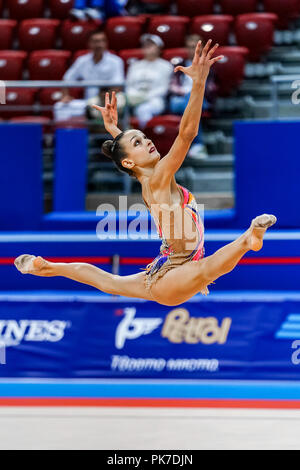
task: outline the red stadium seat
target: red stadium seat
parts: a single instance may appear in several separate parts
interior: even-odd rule
[[[49,5],[51,13],[51,17],[59,19],[67,19],[69,15],[70,10],[73,8],[74,0],[49,0]]]
[[[139,44],[139,39],[142,33],[143,24],[143,20],[139,17],[115,17],[108,20],[106,24],[106,32],[108,39],[110,48],[116,50],[136,48]]]
[[[185,48],[171,48],[173,49],[168,49],[164,50],[162,55],[163,59],[167,60],[171,62],[173,66],[176,66],[184,61],[188,59],[188,50]]]
[[[39,101],[42,106],[52,106],[57,102],[61,100],[63,95],[62,90],[59,88],[45,88],[40,91],[39,96]],[[41,114],[50,118],[53,118],[53,114],[52,110],[42,110]]]
[[[12,46],[13,35],[17,22],[14,20],[5,20],[1,19],[0,22],[0,37],[1,39],[0,44],[0,48],[3,49],[9,50]]]
[[[63,95],[62,93],[62,89],[60,88],[43,88],[39,93],[39,98],[40,104],[45,105],[54,105],[56,102],[61,100]]]
[[[289,21],[295,19],[299,15],[300,7],[299,0],[264,0],[264,10],[267,12],[272,12],[278,15],[278,21],[277,25],[281,30],[289,27]]]
[[[213,13],[214,1],[215,0],[177,0],[178,15],[193,17],[200,15],[208,15]]]
[[[29,70],[30,80],[61,80],[67,68],[69,57],[70,59],[71,54],[69,51],[57,50],[45,50],[41,51],[35,51],[30,54],[28,66]]]
[[[155,145],[162,156],[165,156],[169,151],[177,136],[181,118],[179,117],[181,116],[169,115],[163,116],[157,116],[151,119],[147,124],[144,132],[148,138],[152,140]]]
[[[22,73],[23,65],[24,61],[27,56],[27,53],[23,51],[0,50],[0,80],[22,80]]]
[[[45,88],[40,91],[39,96],[39,101],[42,106],[52,106],[57,102],[61,100],[63,96],[62,89],[60,88]],[[75,98],[80,98],[83,93],[82,88],[69,88],[69,94]],[[41,112],[43,116],[53,117],[53,113],[52,110],[45,110]]]
[[[171,48],[180,47],[184,45],[184,41],[186,33],[187,26],[189,22],[189,18],[180,16],[158,16],[156,17],[152,17],[148,26],[148,33],[155,34],[161,37],[164,42],[166,48]]]
[[[244,76],[244,70],[248,53],[249,53],[248,49],[243,47],[235,47],[225,46],[217,49],[215,56],[220,55],[224,55],[224,59],[218,62],[214,66],[214,72],[216,81],[218,85],[218,92],[221,96],[225,96],[230,94],[236,87],[238,87],[243,80]]]
[[[143,50],[141,49],[130,49],[128,50],[123,50],[119,52],[119,55],[123,60],[125,64],[125,70],[134,62],[137,60],[140,60],[144,58]]]
[[[247,13],[256,12],[257,8],[258,0],[219,0],[222,10],[222,14],[237,15]]]
[[[258,61],[262,55],[270,50],[273,44],[273,40],[275,25],[277,19],[277,15],[270,13],[254,13],[252,14],[248,14],[240,15],[236,18],[235,31],[238,45],[247,47],[250,51],[249,58],[250,61]]]
[[[39,18],[43,17],[44,1],[42,0],[10,0],[6,2],[9,10],[9,14],[10,18],[14,18],[20,20],[32,18]]]
[[[34,100],[36,92],[36,89],[30,88],[7,88],[6,93],[6,106],[31,106],[34,104]],[[15,116],[22,116],[27,114],[31,111],[30,109],[22,110],[5,110],[5,105],[4,107],[0,106],[1,116],[8,119]]]
[[[56,33],[57,28],[59,24],[59,20],[49,19],[32,19],[28,20],[23,20],[20,25],[19,30],[19,38],[20,48],[26,50],[30,51],[34,50],[53,49],[55,45]]]
[[[61,32],[62,40],[62,45],[63,49],[72,51],[81,50],[87,48],[88,39],[91,32],[98,29],[98,28],[102,21],[92,22],[79,21],[73,22],[74,21],[65,20],[62,24]]]
[[[209,39],[212,39],[214,43],[217,42],[221,45],[227,45],[228,43],[229,35],[232,23],[233,23],[233,16],[225,15],[205,15],[203,16],[199,16],[193,19],[190,28],[191,33],[199,34],[205,42]]]

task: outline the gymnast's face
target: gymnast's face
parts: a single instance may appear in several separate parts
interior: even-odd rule
[[[160,159],[160,155],[155,146],[151,140],[147,138],[143,132],[139,130],[128,130],[124,135],[121,140],[122,145],[126,154],[126,158],[122,160],[122,164],[124,167],[135,171],[136,168],[154,168],[156,164]]]

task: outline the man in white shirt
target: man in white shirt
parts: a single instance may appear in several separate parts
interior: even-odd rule
[[[165,110],[166,104],[166,98],[173,69],[172,65],[167,61],[160,57],[161,50],[164,45],[163,41],[159,36],[150,34],[144,34],[141,38],[142,48],[143,46],[144,59],[134,62],[129,68],[126,83],[126,91],[129,104],[133,110],[134,114],[138,119],[141,128],[145,127],[148,121],[154,116],[160,114]]]
[[[101,80],[104,86],[116,85],[121,86],[124,84],[124,64],[121,58],[107,51],[108,44],[106,35],[104,31],[100,30],[92,33],[89,40],[89,48],[91,52],[85,55],[79,57],[67,71],[62,79],[67,80]],[[88,99],[98,94],[98,89],[93,87],[86,89],[85,98]]]
[[[103,86],[108,87],[114,85],[114,91],[119,86],[123,86],[125,81],[123,60],[119,57],[107,51],[108,44],[106,35],[103,30],[97,30],[91,33],[89,41],[89,48],[91,52],[79,57],[66,72],[63,78],[65,81],[99,80]],[[55,120],[64,120],[76,115],[80,115],[84,114],[86,105],[84,100],[74,100],[70,94],[68,89],[64,87],[62,100],[54,105],[54,110]],[[84,99],[87,100],[99,94],[99,87],[87,87],[84,92]]]

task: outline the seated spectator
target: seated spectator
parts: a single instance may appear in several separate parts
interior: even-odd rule
[[[138,119],[140,127],[143,129],[151,118],[164,112],[166,107],[166,97],[168,92],[171,76],[173,72],[173,67],[169,62],[159,57],[164,44],[160,36],[149,34],[145,34],[141,37],[141,41],[144,55],[144,59],[136,61],[129,66],[126,83],[126,90],[128,102],[134,114]]]
[[[124,7],[126,6],[128,0],[75,0],[74,4],[74,8],[70,10],[70,15],[75,18],[81,20],[96,19],[100,19],[105,20],[111,17],[126,15],[127,13]]]
[[[100,80],[104,86],[116,85],[123,86],[125,81],[124,72],[124,64],[121,58],[109,52],[107,49],[108,44],[105,32],[100,29],[91,33],[89,41],[89,48],[92,52],[79,57],[67,71],[62,79],[72,81],[79,81],[79,86],[81,80]],[[85,113],[86,100],[97,96],[99,91],[99,87],[87,87],[84,92],[84,100],[74,100],[67,88],[63,88],[63,96],[62,100],[54,105],[54,114],[56,119],[61,120],[60,115],[60,111],[64,111],[64,115],[72,116],[73,110],[76,116],[80,115],[80,109]],[[76,103],[71,102],[76,101]]]
[[[170,94],[169,107],[171,113],[182,115],[187,105],[192,87],[192,79],[183,73],[179,72],[174,75],[170,88]],[[193,143],[189,152],[189,156],[196,159],[207,158],[207,150],[203,144],[202,135],[202,128],[200,123],[199,132]],[[211,73],[207,81],[204,101],[202,110],[205,111],[210,110],[214,101],[217,88]],[[190,66],[192,62],[196,45],[201,38],[199,35],[194,34],[186,36],[186,47],[188,51],[188,59],[182,63],[177,65]]]

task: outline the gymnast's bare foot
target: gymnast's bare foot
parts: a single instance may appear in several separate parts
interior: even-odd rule
[[[32,255],[22,255],[15,259],[14,263],[17,269],[23,274],[30,274],[40,276],[49,277],[54,275],[53,263],[49,262],[45,260],[40,256],[36,257]]]
[[[277,218],[273,215],[267,214],[263,214],[253,219],[251,225],[249,229],[246,233],[247,237],[247,242],[248,240],[250,250],[258,251],[262,248],[263,244],[263,238],[266,230],[277,222]]]

